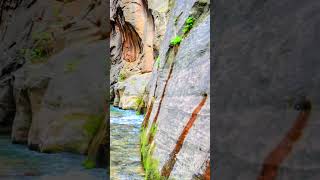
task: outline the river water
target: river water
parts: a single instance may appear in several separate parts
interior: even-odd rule
[[[144,173],[143,169],[141,165],[140,152],[139,140],[140,136],[140,129],[143,119],[143,115],[136,115],[136,112],[131,110],[123,110],[110,106],[110,134],[111,148],[110,155],[111,163],[110,161],[111,177],[112,180],[140,180],[144,178]]]
[[[47,154],[29,150],[25,145],[12,144],[9,136],[0,136],[0,180],[74,180],[107,180],[106,169],[86,169],[80,164],[85,160],[85,156],[68,153]],[[111,180],[144,180],[144,172],[140,160],[139,136],[141,124],[143,120],[143,115],[136,115],[136,111],[124,110],[111,106],[110,132],[111,148],[110,155]]]
[[[11,144],[10,137],[4,136],[0,136],[0,180],[62,180],[66,179],[87,180],[107,180],[106,169],[92,169],[88,170],[83,168],[81,165],[85,158],[84,156],[75,154],[68,153],[64,153],[48,154],[31,151],[24,145]]]

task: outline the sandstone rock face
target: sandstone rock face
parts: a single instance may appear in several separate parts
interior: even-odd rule
[[[52,77],[45,93],[41,99],[41,109],[33,114],[34,115],[28,139],[28,144],[33,145],[38,144],[41,151],[54,151],[61,148],[72,151],[79,150],[82,154],[86,151],[88,144],[94,135],[85,127],[92,123],[96,123],[96,118],[103,118],[104,93],[105,91],[104,82],[106,81],[104,67],[105,62],[103,60],[105,56],[104,51],[108,47],[104,41],[100,41],[90,45],[78,46],[74,48],[67,49],[49,59],[52,63],[48,62],[48,71],[55,73]],[[74,67],[72,69],[66,68],[71,62]],[[94,69],[94,72],[88,73],[86,69]]]
[[[112,28],[110,45],[111,55],[110,86],[110,99],[114,102],[113,105],[126,109],[136,109],[138,108],[135,102],[138,96],[143,97],[144,89],[146,82],[146,78],[153,68],[154,60],[158,53],[161,41],[164,35],[167,20],[166,17],[169,5],[168,1],[158,2],[151,2],[144,0],[133,1],[131,0],[113,0],[111,3],[111,24]],[[128,82],[132,80],[137,82],[141,81],[142,84],[137,84]],[[136,92],[138,87],[141,89]],[[149,4],[152,6],[150,10]],[[130,79],[131,75],[134,78]]]
[[[1,1],[1,15],[0,28],[1,40],[0,45],[2,53],[0,57],[1,61],[0,68],[2,73],[1,77],[15,80],[3,87],[11,91],[13,95],[9,96],[16,101],[9,102],[11,106],[16,104],[16,114],[13,121],[12,140],[17,143],[28,143],[30,148],[45,152],[68,151],[82,153],[86,153],[95,136],[108,136],[101,128],[103,125],[105,101],[105,84],[107,80],[106,69],[106,50],[108,49],[106,41],[110,33],[110,27],[108,27],[108,19],[104,13],[108,3],[104,1],[82,1],[78,0],[65,2],[59,1]],[[9,92],[1,97],[1,102],[8,99]],[[2,117],[0,121],[9,121]]]
[[[159,48],[165,31],[167,19],[167,14],[169,6],[168,0],[156,2],[155,1],[137,0],[113,0],[111,3],[111,23],[112,27],[111,40],[111,60],[112,64],[111,73],[111,85],[118,80],[114,77],[118,77],[121,70],[124,73],[129,73],[128,76],[137,73],[142,73],[151,72],[154,60],[158,54]]]
[[[276,175],[271,179],[288,180],[298,180],[302,179],[315,180],[320,178],[320,161],[316,158],[319,154],[318,138],[320,133],[318,128],[319,122],[319,66],[320,66],[318,48],[320,34],[319,27],[319,1],[313,1],[283,0],[257,1],[251,0],[240,2],[231,0],[217,3],[215,8],[217,15],[215,30],[216,63],[213,69],[215,85],[214,102],[214,130],[216,135],[215,140],[215,154],[214,163],[218,164],[215,169],[215,178],[224,180],[235,179],[257,179],[263,173],[263,164],[267,163],[266,158],[274,160],[279,167],[275,172],[264,171],[267,176]],[[292,149],[288,154],[284,153],[276,159],[269,153],[279,152],[277,146],[288,137],[289,132],[294,137]],[[310,103],[312,107],[310,115],[307,107],[297,107],[305,104],[298,101],[304,96]],[[306,124],[301,127],[293,126],[297,124]],[[284,159],[280,164],[278,159]]]
[[[161,43],[163,40],[166,30],[168,20],[170,11],[170,0],[165,0],[161,1],[155,0],[148,0],[148,7],[151,11],[153,18],[154,22],[154,26],[153,45],[153,49],[155,57],[158,56],[161,44]]]
[[[38,113],[41,108],[42,99],[47,89],[48,84],[52,75],[49,70],[44,68],[44,65],[36,66],[25,65],[25,66],[21,68],[12,75],[15,77],[14,86],[14,97],[16,101],[16,112],[12,127],[12,141],[16,143],[27,143],[28,137],[29,132],[34,115]]]
[[[111,21],[112,25],[111,46],[111,59],[112,63],[110,85],[111,83],[110,95],[114,105],[126,109],[135,109],[143,108],[137,105],[137,98],[144,103],[143,107],[147,106],[143,129],[142,137],[149,138],[148,146],[142,141],[141,151],[143,160],[143,164],[153,162],[152,158],[158,162],[144,168],[155,167],[157,169],[146,169],[147,179],[157,179],[156,174],[169,178],[182,179],[202,178],[208,173],[210,158],[210,119],[209,115],[210,107],[210,80],[209,76],[210,58],[210,20],[209,1],[199,1],[195,0],[189,1],[170,1],[140,0],[136,1],[128,0],[114,0],[111,5]],[[180,46],[170,47],[170,40],[178,35],[182,35],[186,19],[191,16],[195,18],[195,23],[190,32],[186,32],[183,40]],[[151,74],[144,73],[152,70]]]
[[[183,1],[177,0],[172,7],[166,29],[165,35],[161,44],[159,55],[160,60],[159,64],[154,65],[151,79],[148,88],[148,108],[144,122],[144,126],[148,139],[147,143],[153,148],[152,158],[159,162],[157,169],[161,176],[177,179],[184,179],[203,178],[209,168],[210,156],[210,48],[210,20],[209,1]],[[182,30],[185,24],[186,19],[191,16],[195,18],[195,22],[194,26],[189,33],[185,34],[180,46],[170,47],[170,40],[176,36],[183,34]],[[145,159],[149,157],[144,156]]]
[[[121,63],[120,69],[116,68],[112,66],[111,69],[117,69],[116,75],[122,71],[128,76],[129,76],[128,72],[146,72],[151,71],[150,64],[152,65],[153,59],[152,48],[150,52],[150,40],[152,42],[152,38],[144,39],[148,34],[150,38],[150,34],[145,33],[153,33],[148,29],[153,29],[153,21],[150,21],[150,17],[146,8],[142,0],[137,1],[121,1],[115,0],[111,2],[111,24],[112,28],[111,45],[111,49],[112,65],[115,65]]]
[[[13,95],[12,87],[13,79],[11,76],[3,76],[0,80],[0,126],[0,134],[10,132],[11,126],[13,119],[15,111],[14,105],[15,106]]]
[[[147,73],[143,74],[140,74],[134,75],[130,77],[122,82],[118,82],[114,88],[115,92],[115,96],[114,100],[113,105],[119,107],[123,109],[131,109],[136,110],[138,109],[140,104],[143,103],[143,99],[146,89],[146,87],[150,80],[151,74],[152,73]]]
[[[110,144],[109,139],[106,135],[106,132],[109,131],[109,116],[106,116],[106,117],[100,126],[98,131],[91,143],[88,150],[88,159],[92,161],[92,162],[96,162],[96,167],[102,167],[107,168],[108,162],[110,161],[110,157],[107,155],[110,150],[109,148],[109,144]]]

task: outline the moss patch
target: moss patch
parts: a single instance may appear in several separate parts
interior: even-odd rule
[[[124,81],[127,77],[125,73],[124,72],[120,72],[118,79],[119,83],[120,82]]]
[[[82,164],[84,168],[89,169],[95,168],[96,164],[95,166],[95,162],[87,158]]]
[[[182,40],[186,37],[188,33],[193,27],[195,22],[195,18],[191,16],[189,16],[186,20],[184,26],[182,30],[183,32],[183,33],[180,37],[179,35],[174,37],[170,40],[170,47],[175,47],[179,46]],[[177,22],[177,19],[176,20]]]
[[[97,132],[104,118],[104,116],[91,115],[87,120],[84,126],[85,131],[89,136],[94,137]]]
[[[158,160],[153,158],[152,155],[154,151],[155,147],[155,144],[151,142],[150,144],[148,143],[149,139],[149,137],[146,129],[142,127],[141,129],[140,140],[140,148],[142,163],[143,167],[145,171],[145,180],[153,179],[154,180],[162,180],[166,178],[162,177],[158,169],[159,165],[159,161]],[[152,125],[151,129],[150,130],[150,135],[155,136],[155,135],[157,131],[157,125]]]
[[[103,113],[101,114],[96,115],[96,114],[77,113],[72,113],[72,114],[65,115],[64,118],[66,120],[75,120],[84,119],[85,121],[84,126],[83,126],[85,133],[90,137],[94,137],[97,132],[101,124],[104,119],[105,115]]]
[[[186,21],[185,20],[185,24],[183,30],[184,35],[185,34],[189,32],[192,28],[194,24],[195,20],[193,17],[188,17]]]
[[[68,64],[65,64],[64,68],[64,72],[67,73],[73,72],[77,69],[76,68],[80,62],[78,59],[76,59],[72,60],[73,61],[66,63]]]
[[[182,37],[180,36],[176,36],[170,40],[170,45],[172,46],[176,46],[180,44],[182,40]]]
[[[160,57],[157,57],[156,62],[156,66],[158,70],[160,67]]]
[[[145,105],[145,103],[143,99],[143,96],[140,96],[136,98],[135,102],[136,110],[136,114],[139,115],[143,113],[143,109]]]
[[[139,107],[142,102],[143,104],[143,98],[141,97],[137,97],[135,101],[136,106]]]
[[[46,62],[46,61],[53,51],[54,39],[51,33],[45,31],[43,32],[36,32],[32,34],[33,45],[32,48],[26,49],[22,49],[20,52],[21,54],[33,64]]]

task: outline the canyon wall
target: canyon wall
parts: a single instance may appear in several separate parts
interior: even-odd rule
[[[7,0],[1,0],[0,5],[0,44],[1,52],[0,59],[1,81],[1,89],[0,101],[4,106],[0,106],[0,126],[12,126],[11,134],[13,143],[27,144],[29,148],[43,152],[52,152],[67,151],[85,154],[90,150],[94,157],[100,148],[106,148],[106,141],[107,133],[105,129],[106,123],[105,115],[106,107],[105,97],[106,91],[105,83],[107,79],[106,63],[107,41],[110,33],[110,29],[105,11],[108,7],[106,2],[101,0],[87,1],[76,0],[70,1]],[[105,156],[106,149],[99,153]]]
[[[153,71],[151,80],[148,87],[148,108],[143,127],[142,139],[147,138],[146,142],[142,142],[142,153],[145,166],[154,165],[155,168],[146,169],[147,176],[151,177],[162,177],[172,179],[210,179],[210,1],[171,1],[170,8],[170,14],[165,35],[160,47],[159,56],[159,63],[155,64]],[[194,23],[190,31],[185,31],[186,24],[192,16]],[[182,37],[181,43],[173,46],[171,40],[178,36]]]
[[[141,147],[142,161],[146,174],[146,179],[210,179],[210,48],[210,1],[197,0],[187,1],[180,0],[172,1],[140,0],[136,1],[122,0],[111,3],[111,21],[112,25],[111,46],[111,77],[110,82],[111,86],[110,93],[114,105],[124,109],[131,109],[144,111],[145,117],[141,132]],[[178,36],[183,40],[175,45],[171,45],[171,40]],[[193,24],[186,27],[188,22]],[[126,46],[131,43],[130,47]]]
[[[113,0],[111,3],[111,10],[110,19],[112,28],[110,45],[111,55],[111,66],[110,83],[111,87],[110,92],[112,102],[113,100],[113,105],[125,109],[132,109],[142,111],[144,106],[143,102],[145,101],[144,95],[146,90],[146,87],[151,77],[151,73],[155,60],[159,53],[160,43],[163,38],[166,26],[168,7],[168,2],[167,0],[160,3],[151,3],[145,0],[131,1],[133,0]],[[161,9],[150,9],[150,6],[155,6]]]
[[[214,119],[215,125],[214,130],[217,135],[214,142],[215,150],[214,164],[218,164],[215,168],[215,178],[220,180],[239,179],[260,179],[299,180],[304,179],[315,180],[320,178],[320,164],[318,158],[320,146],[318,142],[319,134],[319,105],[320,101],[319,70],[320,63],[318,49],[320,33],[319,28],[320,16],[319,12],[320,6],[320,1],[278,0],[258,1],[252,0],[242,1],[233,0],[229,1],[219,1],[215,4],[216,16],[214,25],[215,43],[215,56],[216,60],[213,68],[215,88],[214,99]]]

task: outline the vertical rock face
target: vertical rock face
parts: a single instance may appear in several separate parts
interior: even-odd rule
[[[168,178],[183,179],[204,178],[210,162],[210,53],[210,13],[209,9],[210,5],[209,1],[179,1],[169,4],[170,8],[169,19],[166,28],[166,32],[161,44],[159,52],[159,63],[154,64],[152,77],[149,83],[148,90],[149,97],[148,108],[144,122],[142,136],[147,139],[146,144],[142,143],[142,149],[150,147],[145,154],[142,151],[144,163],[149,163],[153,161],[158,166],[154,169],[147,169],[147,175],[150,178],[160,176]],[[185,27],[186,22],[189,17],[193,17],[194,24],[190,31],[182,31]],[[171,39],[177,36],[182,36],[182,42],[178,45],[170,45]]]
[[[0,125],[0,134],[5,133],[3,134],[10,132],[12,123],[13,121],[15,110],[15,105],[13,95],[12,85],[13,81],[12,77],[8,76],[2,76],[1,80],[0,81]]]
[[[45,152],[68,151],[82,153],[87,153],[89,145],[98,146],[106,143],[100,139],[107,136],[105,129],[104,115],[106,71],[105,67],[107,45],[106,41],[109,36],[110,30],[107,25],[109,20],[104,13],[108,3],[99,0],[89,1],[53,1],[5,0],[0,2],[0,34],[1,38],[0,45],[1,50],[0,59],[1,80],[4,90],[0,97],[0,102],[7,102],[6,108],[16,107],[16,111],[12,125],[12,141],[18,143],[27,143],[30,148]],[[2,113],[0,123],[10,123],[10,115]]]
[[[126,109],[138,109],[136,100],[140,99],[147,108],[141,136],[141,148],[143,163],[146,173],[147,179],[156,179],[162,177],[180,179],[207,178],[211,175],[209,169],[210,156],[210,120],[209,116],[210,106],[210,80],[209,76],[210,58],[210,1],[172,1],[140,0],[134,1],[130,0],[115,0],[111,5],[111,20],[112,24],[111,49],[112,60],[111,73],[111,96],[114,100],[113,105]],[[182,36],[182,42],[177,46],[170,45],[171,39],[177,36]],[[192,24],[188,30],[184,30],[186,26],[186,21],[191,18]],[[152,71],[151,75],[143,73]]]
[[[142,97],[145,91],[146,83],[136,85],[132,83],[132,79],[136,79],[138,81],[148,82],[150,80],[145,78],[150,76],[144,73],[150,73],[153,67],[155,56],[159,53],[154,49],[159,49],[159,40],[163,35],[163,28],[165,25],[163,25],[161,30],[156,29],[155,25],[155,21],[153,17],[153,11],[149,7],[149,3],[145,0],[115,0],[111,2],[111,24],[112,28],[111,39],[111,77],[110,81],[111,85],[111,98],[114,102],[114,105],[126,109],[137,109],[135,100]],[[129,92],[136,88],[129,88],[132,86],[139,87],[139,93]],[[135,76],[135,78],[130,79],[131,76]],[[160,3],[162,6],[166,2]],[[127,92],[122,96],[123,92]],[[124,89],[128,86],[127,90]],[[163,18],[165,24],[165,18]]]
[[[320,33],[319,28],[320,15],[319,17],[320,1],[308,1],[290,0],[278,1],[274,0],[264,1],[258,1],[250,0],[241,2],[233,1],[220,1],[216,5],[217,16],[215,26],[216,36],[215,42],[217,61],[213,70],[215,82],[214,104],[215,103],[214,121],[217,128],[213,128],[219,136],[215,137],[215,163],[223,166],[216,166],[215,173],[216,179],[228,180],[233,179],[277,179],[282,180],[286,179],[295,180],[306,179],[315,180],[320,178],[320,161],[316,158],[319,154],[319,107],[320,100],[319,91],[319,57],[318,48]]]

